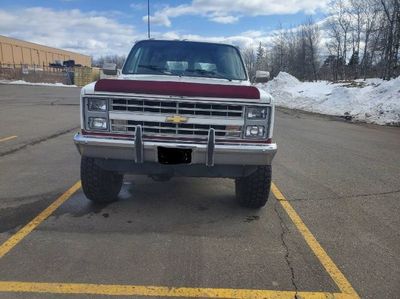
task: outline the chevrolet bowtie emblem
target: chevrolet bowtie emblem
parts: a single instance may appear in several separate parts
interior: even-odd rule
[[[177,124],[184,123],[185,123],[189,120],[187,119],[189,118],[178,115],[175,115],[173,116],[169,116],[166,118],[166,122],[171,123]]]

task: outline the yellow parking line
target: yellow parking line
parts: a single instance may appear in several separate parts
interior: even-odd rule
[[[320,262],[324,267],[341,291],[344,293],[353,295],[355,298],[359,298],[358,294],[353,288],[350,283],[336,265],[319,243],[311,232],[304,223],[300,217],[294,209],[274,183],[272,183],[271,189],[274,195],[288,215],[305,240]]]
[[[14,139],[18,137],[19,136],[14,136],[16,135],[12,136],[11,136],[0,139],[0,142],[2,142]]]
[[[291,299],[296,296],[303,299],[359,299],[358,295],[349,282],[334,263],[309,230],[299,216],[274,183],[273,182],[271,189],[273,193],[300,232],[311,249],[339,288],[344,293],[315,292],[267,290],[239,289],[207,288],[170,287],[156,286],[121,285],[101,284],[67,283],[23,282],[15,281],[0,281],[0,292],[11,292],[26,293],[30,292],[41,293],[68,294],[88,294],[118,296],[142,296],[175,297],[195,298],[204,297],[210,298],[271,299]],[[21,229],[0,246],[0,258],[4,256],[56,210],[61,205],[73,195],[81,186],[81,182],[79,181],[69,189],[30,222]]]
[[[31,232],[47,218],[61,205],[75,193],[81,186],[81,182],[79,181],[69,189],[58,198],[44,210],[31,221],[11,237],[0,246],[0,259],[6,254]]]
[[[13,292],[67,294],[86,294],[97,295],[120,296],[144,296],[167,297],[201,298],[224,298],[247,299],[293,299],[297,293],[293,291],[261,290],[233,289],[211,288],[187,288],[183,287],[179,288],[171,287],[149,286],[125,285],[90,284],[70,283],[51,283],[31,282],[3,281],[0,284],[0,292]],[[354,299],[353,294],[317,292],[297,292],[298,298],[307,299]]]

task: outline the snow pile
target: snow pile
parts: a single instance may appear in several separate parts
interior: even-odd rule
[[[280,72],[277,77],[275,77],[272,81],[268,82],[268,85],[272,87],[276,87],[278,89],[280,88],[278,87],[283,85],[287,87],[292,87],[296,86],[302,82],[297,79],[297,78],[285,72]]]
[[[389,81],[377,79],[357,80],[352,82],[336,83],[332,83],[327,81],[309,82],[300,82],[299,80],[287,73],[281,72],[277,77],[265,84],[258,84],[257,86],[265,90],[273,95],[276,105],[293,109],[297,109],[329,115],[342,116],[356,120],[379,124],[389,124],[400,125],[400,77]]]
[[[6,80],[0,80],[1,85],[2,84],[6,84],[23,85],[28,85],[45,86],[64,87],[78,87],[75,85],[66,85],[62,83],[36,83],[28,82],[21,80],[12,81]]]

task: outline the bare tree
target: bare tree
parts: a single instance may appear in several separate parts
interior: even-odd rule
[[[315,24],[312,18],[309,18],[309,19],[306,24],[302,27],[303,34],[305,39],[306,46],[308,51],[308,55],[307,59],[312,68],[313,78],[314,81],[318,80],[318,76],[317,71],[319,63],[318,60],[318,52],[320,40],[320,34],[318,25]]]
[[[261,42],[260,41],[256,54],[256,70],[267,70],[268,68],[268,61],[266,48],[263,46]]]
[[[290,29],[281,29],[277,30],[271,41],[270,46],[268,49],[268,66],[272,76],[276,76],[281,71],[287,72],[295,76],[301,80],[318,80],[319,58],[318,54],[319,50],[320,35],[319,28],[310,17],[303,25]]]
[[[253,48],[250,47],[245,49],[242,52],[243,59],[246,67],[248,71],[249,76],[252,81],[255,76],[256,70],[256,56]]]
[[[399,49],[400,35],[400,0],[380,0],[386,19],[385,38],[384,57],[384,67],[382,75],[383,79],[389,79],[393,77],[394,73],[394,69],[397,68],[398,60]]]
[[[389,79],[400,75],[399,55],[400,41],[400,0],[331,0],[329,13],[323,25],[324,35],[327,39],[324,45],[320,45],[320,28],[311,18],[302,25],[289,29],[284,29],[280,25],[272,37],[270,43],[264,46],[260,43],[258,48],[246,49],[244,53],[245,60],[251,76],[254,77],[256,69],[266,69],[270,71],[272,76],[276,76],[281,70],[292,74],[301,80],[317,80],[321,78],[330,80],[355,79],[361,77],[365,78],[379,76],[385,79]],[[320,67],[321,52],[329,53]]]
[[[362,22],[361,33],[363,36],[363,53],[361,63],[361,69],[363,78],[366,79],[368,70],[372,63],[373,54],[372,56],[369,51],[370,45],[371,35],[376,34],[377,30],[377,18],[379,10],[376,0],[353,0],[352,3],[357,6],[357,10],[360,10],[361,18]]]
[[[350,33],[351,29],[352,20],[352,16],[348,6],[348,2],[344,0],[333,0],[329,3],[331,8],[330,11],[328,25],[327,29],[330,31],[330,35],[333,42],[329,46],[335,50],[338,62],[343,60],[345,65],[347,62],[347,57],[349,38]],[[346,79],[346,68],[337,63],[337,67],[335,77],[339,75],[341,79]]]
[[[400,17],[400,0],[332,0],[326,28],[330,40],[326,44],[330,57],[324,64],[324,69],[328,65],[332,66],[332,76],[334,80],[340,79],[357,78],[362,74],[363,78],[367,78],[367,76],[381,76],[382,78],[389,79],[400,74],[399,67]]]
[[[105,64],[104,63],[110,62],[108,63],[115,63],[119,69],[122,68],[123,65],[126,59],[126,56],[112,55],[107,55],[105,56],[101,56],[93,60],[93,66],[100,67],[101,67]]]
[[[283,29],[281,24],[279,28],[274,35],[271,42],[271,71],[272,76],[276,76],[280,71],[287,71],[287,59],[286,61],[288,50],[288,43],[287,38],[288,32]]]

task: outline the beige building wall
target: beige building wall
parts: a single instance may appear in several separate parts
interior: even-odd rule
[[[66,60],[75,60],[75,64],[80,64],[84,66],[91,66],[91,57],[86,55],[60,49],[50,47],[20,40],[7,37],[0,35],[0,64],[24,64],[32,66],[34,65],[39,66],[47,66],[51,63],[53,63],[57,60],[65,61]]]

